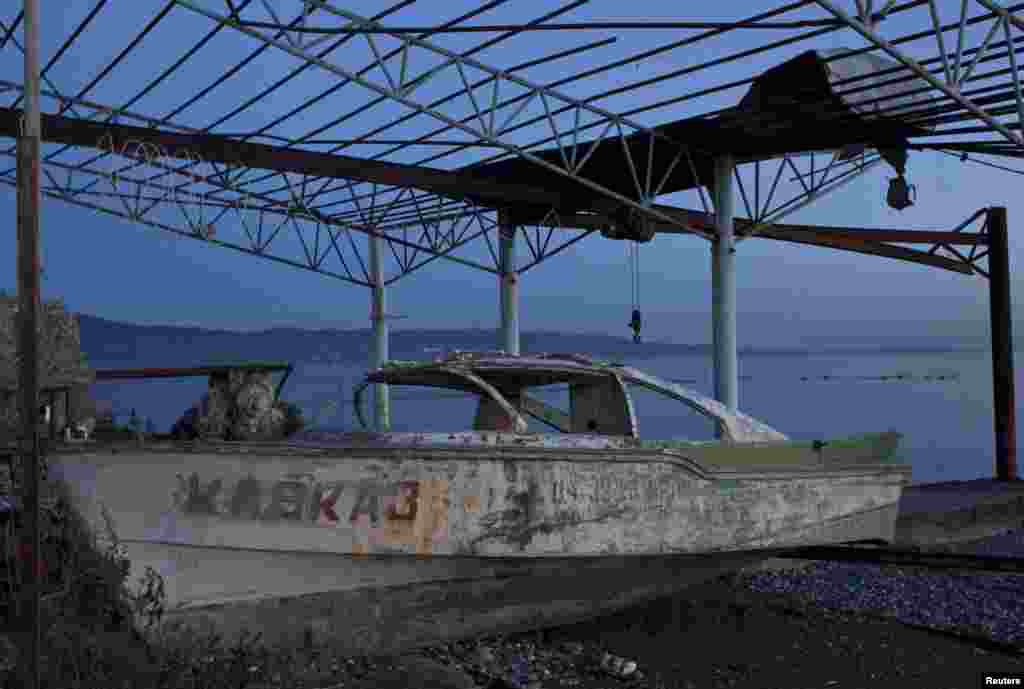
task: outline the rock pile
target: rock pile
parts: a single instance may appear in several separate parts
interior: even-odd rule
[[[177,420],[171,432],[178,438],[216,440],[270,440],[283,439],[302,429],[304,424],[301,412],[296,406],[275,398],[275,389],[269,372],[259,371],[231,370],[227,375],[210,376],[209,391]]]
[[[52,300],[41,304],[39,323],[39,378],[41,391],[71,388],[71,418],[67,418],[61,395],[57,396],[55,413],[58,428],[70,423],[79,423],[89,416],[87,388],[96,377],[86,364],[81,349],[78,325],[74,315],[66,311],[62,300]],[[15,297],[0,295],[0,439],[17,437],[20,426],[19,401],[17,396],[20,361],[18,350],[18,301]]]
[[[609,653],[602,645],[591,641],[586,642],[572,641],[555,642],[547,637],[543,631],[516,635],[491,637],[453,642],[434,647],[420,649],[417,653],[439,664],[463,673],[474,680],[478,686],[488,689],[540,689],[553,686],[591,686],[596,682],[608,687],[642,686],[646,674],[639,669],[635,661]]]

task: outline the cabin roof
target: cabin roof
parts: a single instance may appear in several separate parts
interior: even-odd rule
[[[621,382],[640,386],[676,400],[718,422],[725,438],[737,442],[752,442],[772,440],[785,440],[786,436],[760,421],[738,411],[729,410],[721,403],[675,383],[661,379],[624,364],[604,361],[582,354],[548,354],[512,355],[500,352],[455,352],[447,357],[430,362],[392,361],[367,375],[363,383],[356,388],[354,410],[362,425],[367,426],[360,412],[362,391],[372,383],[453,388],[491,397],[513,416],[519,416],[503,395],[530,387],[565,382],[582,382],[588,379],[616,377]]]
[[[611,376],[619,365],[576,354],[539,354],[524,356],[514,356],[499,352],[472,353],[468,352],[456,352],[445,358],[429,362],[390,361],[382,368],[367,374],[366,381],[372,383],[450,388],[477,391],[476,387],[455,371],[468,370],[499,388],[525,388],[564,383],[580,382],[589,378]]]

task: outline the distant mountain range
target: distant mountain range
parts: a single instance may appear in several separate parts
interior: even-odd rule
[[[250,361],[324,362],[365,364],[370,356],[371,334],[369,330],[275,328],[256,332],[241,332],[186,326],[146,325],[118,322],[86,314],[78,314],[83,353],[94,363],[142,366],[190,366],[208,363]],[[710,346],[657,342],[633,343],[630,339],[608,335],[541,332],[523,332],[521,336],[521,351],[526,352],[574,352],[591,354],[598,357],[639,359],[670,355],[710,354]],[[497,348],[497,333],[491,329],[438,330],[392,330],[390,341],[390,354],[392,359],[430,359],[440,352],[452,350],[491,350]],[[836,342],[807,349],[744,349],[748,353],[790,355],[814,353],[913,352],[947,352],[978,348],[936,339],[927,344],[916,342],[900,346],[871,344],[862,340],[845,344]]]

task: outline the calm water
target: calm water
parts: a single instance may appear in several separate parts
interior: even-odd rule
[[[895,429],[904,433],[903,456],[913,466],[915,482],[975,478],[993,475],[993,440],[991,362],[987,353],[944,354],[746,355],[740,359],[740,409],[797,439],[840,437],[863,432]],[[330,410],[330,401],[350,399],[352,388],[364,370],[358,366],[298,363],[283,392],[284,398],[302,406],[307,418],[321,427],[351,428],[356,424],[349,403]],[[205,379],[102,383],[96,386],[96,399],[111,401],[117,413],[135,409],[163,431],[205,391]],[[393,430],[456,430],[469,428],[475,408],[473,401],[456,396],[439,397],[427,389],[392,388]],[[640,431],[644,438],[711,438],[712,425],[681,405],[643,390],[634,392]],[[665,378],[682,379],[689,386],[709,395],[711,390],[710,358],[696,355],[653,358],[626,362]],[[902,375],[913,378],[909,381],[864,381],[855,378]],[[94,362],[97,368],[132,366],[132,362]],[[957,376],[954,380],[922,381],[918,379],[936,375]],[[555,391],[540,396],[557,403],[561,396]]]

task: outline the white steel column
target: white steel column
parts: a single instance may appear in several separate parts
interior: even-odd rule
[[[715,361],[715,398],[731,410],[736,410],[738,402],[738,374],[736,324],[736,286],[735,261],[734,210],[732,180],[734,161],[732,155],[723,155],[715,160],[715,172],[716,222],[717,236],[712,245],[713,298],[712,302]]]
[[[499,212],[500,267],[499,281],[500,297],[500,348],[509,354],[516,355],[520,353],[518,283],[518,275],[515,269],[515,226],[504,212]]]
[[[713,381],[712,396],[716,399],[720,399],[720,380],[721,370],[719,346],[720,342],[718,316],[719,310],[721,285],[720,276],[720,267],[717,257],[717,242],[712,241],[710,245],[711,263],[712,307],[711,315],[713,367],[712,371]],[[716,208],[718,207],[717,194],[714,202]]]
[[[383,283],[382,257],[383,251],[383,239],[377,235],[371,235],[369,239],[369,253],[372,283],[371,319],[374,339],[371,355],[371,369],[381,368],[389,358],[389,332],[386,316],[386,289]],[[375,429],[379,432],[386,432],[390,430],[390,409],[388,384],[375,384],[374,389],[374,413]]]

